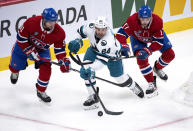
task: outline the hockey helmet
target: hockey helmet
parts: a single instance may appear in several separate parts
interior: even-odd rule
[[[43,10],[42,17],[47,21],[57,21],[58,19],[58,15],[54,9],[52,8],[46,8]]]
[[[97,19],[95,21],[95,27],[98,28],[104,28],[108,27],[108,25],[105,17],[101,16],[97,17]]]
[[[141,6],[138,12],[139,18],[148,18],[152,16],[152,12],[149,6],[145,5],[144,5],[142,6]]]

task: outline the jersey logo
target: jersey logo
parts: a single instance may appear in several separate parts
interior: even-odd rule
[[[34,37],[30,37],[30,40],[32,44],[36,47],[40,49],[46,50],[49,49],[50,45],[49,45]]]
[[[106,46],[107,45],[107,41],[106,40],[102,40],[101,43],[102,46]]]

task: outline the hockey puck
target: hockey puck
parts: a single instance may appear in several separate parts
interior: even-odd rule
[[[98,114],[98,116],[103,116],[103,112],[101,111],[99,111]]]

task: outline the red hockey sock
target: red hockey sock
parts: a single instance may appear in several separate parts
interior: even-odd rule
[[[137,59],[137,64],[138,64],[141,71],[141,72],[148,83],[151,82],[155,81],[154,80],[153,76],[153,72],[152,68],[148,62],[148,59],[143,60]]]
[[[156,67],[159,69],[161,69],[168,65],[175,57],[175,52],[174,54],[173,48],[172,50],[171,48],[163,52],[159,59],[158,59],[156,63]]]
[[[50,63],[41,63],[39,66],[39,76],[37,82],[37,90],[42,91],[40,92],[45,92],[45,90],[46,90],[50,79],[51,73],[51,67]]]

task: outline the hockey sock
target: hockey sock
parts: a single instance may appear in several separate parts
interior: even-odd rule
[[[51,73],[51,67],[50,63],[41,63],[39,66],[39,76],[37,80],[37,90],[42,91],[40,92],[45,92],[46,89],[48,85],[50,79]]]
[[[148,83],[151,82],[155,81],[154,80],[153,75],[153,70],[149,63],[148,64],[148,59],[143,60],[137,59],[137,64],[138,64],[141,71],[141,72]]]
[[[157,69],[161,69],[168,65],[175,57],[175,52],[174,54],[173,48],[172,50],[171,48],[167,50],[162,53],[162,54],[157,61],[156,64]]]

